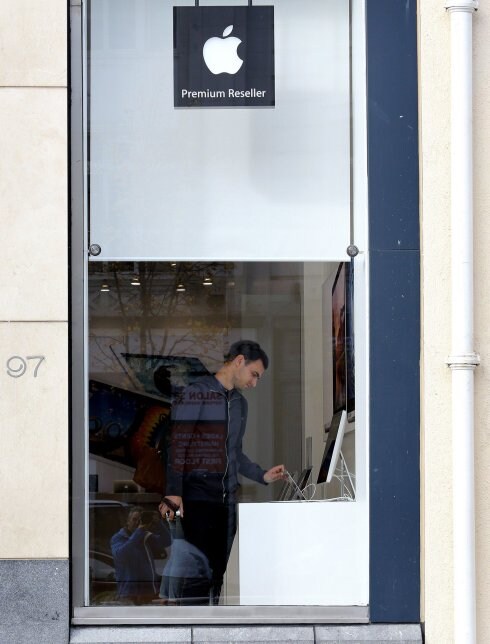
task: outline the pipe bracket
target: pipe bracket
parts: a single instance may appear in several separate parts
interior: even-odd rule
[[[471,353],[467,354],[449,355],[446,362],[447,366],[452,369],[469,370],[474,370],[480,363],[480,356],[475,353]]]
[[[457,11],[474,12],[478,10],[479,4],[478,0],[448,0],[445,5],[445,9],[450,12],[453,11]]]

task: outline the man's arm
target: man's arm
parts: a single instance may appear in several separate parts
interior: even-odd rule
[[[285,478],[285,467],[283,464],[275,466],[266,471],[257,464],[253,462],[240,450],[239,461],[239,472],[246,477],[259,483],[268,484]]]
[[[170,444],[168,452],[166,496],[171,497],[182,497],[182,482],[188,449],[194,438],[195,425],[199,419],[201,411],[201,402],[198,388],[190,384],[184,391],[179,399],[172,405],[172,415]]]
[[[145,535],[145,531],[139,527],[128,538],[120,531],[114,535],[111,540],[111,548],[112,554],[115,560],[118,559],[122,562],[130,558],[135,549],[138,549],[142,545]]]
[[[267,484],[286,478],[284,465],[277,465],[266,471],[257,464],[252,461],[243,453],[242,446],[242,441],[246,426],[248,410],[246,399],[242,399],[242,424],[240,432],[240,439],[237,454],[239,468],[239,473],[250,479],[263,484]]]
[[[168,512],[169,518],[173,520],[177,511],[183,516],[182,494],[183,490],[183,477],[187,452],[192,441],[196,423],[199,419],[201,412],[201,402],[198,388],[193,385],[186,387],[180,398],[172,405],[172,412],[171,433],[167,459],[167,471],[166,494],[159,506],[159,510],[162,517],[166,517]]]
[[[266,483],[265,477],[266,471],[259,465],[250,460],[242,451],[240,443],[240,445],[237,456],[239,466],[238,470],[240,474],[254,481],[264,484]]]
[[[238,466],[238,472],[242,475],[249,479],[260,483],[265,484],[264,476],[266,471],[256,463],[252,461],[243,453],[242,442],[246,427],[248,412],[248,404],[246,399],[241,395],[241,422],[240,431],[236,455]]]
[[[165,526],[161,519],[157,519],[147,526],[141,526],[144,530],[150,533],[150,534],[146,542],[149,546],[154,556],[156,557],[168,547],[170,539],[167,526]]]

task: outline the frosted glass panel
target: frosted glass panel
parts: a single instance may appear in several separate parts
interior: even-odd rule
[[[350,209],[349,0],[299,0],[255,1],[254,5],[274,5],[275,69],[275,108],[173,108],[173,3],[160,0],[91,0],[88,61],[89,95],[90,242],[101,245],[100,259],[340,260],[346,259],[345,250],[349,243]],[[246,2],[214,2],[200,5],[242,5]],[[178,5],[194,6],[193,0]]]

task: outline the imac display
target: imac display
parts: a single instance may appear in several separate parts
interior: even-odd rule
[[[347,414],[344,409],[334,414],[328,436],[322,461],[317,481],[318,484],[325,482],[330,483],[336,468],[344,435],[347,418]]]
[[[354,271],[352,262],[344,262],[339,265],[332,289],[332,341],[333,371],[333,409],[334,413],[343,409],[347,410],[349,423],[354,420],[355,402],[355,382],[353,301]]]

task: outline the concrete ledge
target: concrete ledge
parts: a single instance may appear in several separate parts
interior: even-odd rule
[[[244,642],[248,644],[264,644],[268,642],[279,642],[283,643],[288,642],[314,644],[314,626],[276,626],[264,627],[260,626],[236,627],[222,626],[224,627],[196,627],[192,629],[193,644],[207,644],[211,643],[222,644],[232,644]]]
[[[25,644],[30,641],[39,644],[67,644],[69,635],[69,560],[0,560],[0,641],[10,644]]]
[[[75,627],[71,629],[69,644],[111,644],[115,643],[128,644],[150,644],[154,643],[177,644],[188,643],[192,642],[192,636],[191,629],[186,627],[169,627],[121,626],[109,626],[105,627]]]
[[[395,643],[402,644],[422,644],[423,640],[420,625],[410,624],[401,625],[391,624],[369,624],[371,625],[339,626],[315,626],[315,644],[337,644],[345,642],[352,644],[391,644]]]
[[[368,625],[304,626],[231,626],[210,627],[198,626],[194,627],[128,626],[79,626],[71,629],[70,644],[150,644],[158,642],[166,644],[239,644],[243,643],[252,644],[280,643],[319,644],[422,644],[422,637],[420,625],[385,625],[372,624]]]

